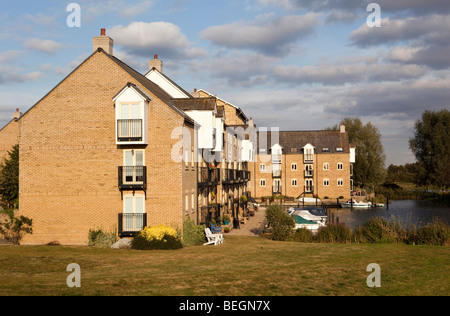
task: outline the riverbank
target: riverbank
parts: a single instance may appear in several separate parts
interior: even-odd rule
[[[216,245],[186,247],[178,250],[155,251],[120,250],[86,247],[44,246],[0,246],[0,253],[0,292],[0,296],[21,295],[94,295],[107,296],[140,295],[245,296],[279,296],[328,295],[355,296],[370,295],[402,295],[413,296],[450,295],[450,275],[448,271],[450,247],[430,246],[416,246],[400,244],[317,244],[273,241],[262,238],[225,235],[224,244]],[[78,263],[81,270],[81,288],[68,288],[66,281],[70,273],[65,270],[70,263]],[[380,267],[381,287],[369,288],[365,282],[370,273],[365,270],[370,263],[377,263]]]

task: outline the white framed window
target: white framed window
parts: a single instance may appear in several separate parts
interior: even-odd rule
[[[185,193],[185,208],[186,214],[189,210],[189,204],[188,204],[189,202],[188,197],[188,193]]]
[[[191,192],[191,208],[193,212],[195,209],[195,197],[194,192]]]
[[[298,182],[297,179],[292,179],[291,182],[291,186],[296,187],[298,186]]]
[[[139,231],[144,228],[143,215],[145,212],[145,198],[144,194],[137,193],[133,194],[124,194],[123,201],[123,231]]]
[[[339,186],[343,186],[343,179],[338,179],[337,182],[338,187]]]
[[[313,192],[313,180],[311,179],[306,179],[305,182],[305,192]]]
[[[260,164],[260,171],[265,171],[266,169],[266,168],[265,164]]]
[[[189,167],[189,163],[190,157],[189,148],[184,148],[184,158],[185,168],[187,169]]]
[[[343,163],[338,163],[337,166],[337,170],[343,170]]]
[[[308,164],[306,165],[305,166],[305,177],[309,177],[313,176],[313,166],[312,164]]]
[[[325,186],[329,186],[329,179],[323,179],[323,185]]]
[[[337,147],[336,150],[336,152],[343,152],[343,148],[339,147]]]
[[[291,166],[291,170],[295,171],[296,169],[297,171],[297,163],[292,163]]]
[[[144,166],[145,156],[145,151],[140,149],[133,149],[129,150],[124,150],[124,155],[123,153],[124,161],[124,166]]]
[[[123,162],[124,162],[122,170],[122,183],[127,185],[140,184],[145,181],[144,177],[145,173],[144,171],[145,159],[145,151],[137,149],[133,149],[129,150],[123,150]]]
[[[260,179],[260,185],[261,187],[265,187],[266,185],[266,180],[264,179]]]
[[[323,170],[329,170],[329,163],[324,163],[323,166]]]

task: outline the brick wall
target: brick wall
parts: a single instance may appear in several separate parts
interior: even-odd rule
[[[123,165],[123,150],[127,146],[116,146],[115,141],[115,112],[113,98],[128,82],[138,85],[145,90],[137,81],[102,52],[96,52],[34,107],[21,119],[22,129],[20,148],[20,214],[32,218],[34,234],[24,237],[23,244],[41,244],[56,240],[63,244],[86,244],[89,229],[100,228],[107,230],[117,229],[118,222],[117,218],[123,209],[123,202],[118,186],[118,166]],[[172,129],[184,125],[184,119],[150,92],[146,91],[153,98],[149,105],[149,144],[145,148],[145,161],[147,168],[147,198],[145,205],[149,225],[162,223],[177,226],[181,225],[182,219],[182,164],[170,160],[172,148],[178,140],[171,138]]]
[[[312,179],[314,188],[314,194],[321,198],[327,197],[332,198],[337,198],[341,196],[348,199],[350,196],[350,171],[349,154],[341,153],[343,154],[318,154],[314,155],[313,170],[313,177],[305,177],[305,165],[303,161],[303,154],[283,154],[281,166],[281,178],[273,178],[270,159],[270,155],[256,155],[256,161],[249,164],[252,174],[251,185],[249,189],[254,197],[272,196],[273,179],[280,179],[282,187],[282,194],[287,196],[296,198],[303,193],[306,179]],[[266,172],[261,171],[260,165],[265,165]],[[338,163],[342,163],[343,170],[338,170]],[[328,171],[323,168],[324,163],[328,163]],[[328,179],[329,185],[324,185],[324,179]],[[261,186],[261,179],[265,180],[265,186]],[[342,185],[338,185],[338,179],[342,179]],[[293,183],[293,179],[297,180],[297,184]],[[295,163],[296,168],[292,166]]]
[[[0,130],[0,164],[3,159],[8,157],[8,151],[10,151],[14,145],[19,144],[20,125],[20,121],[12,120],[5,126]]]

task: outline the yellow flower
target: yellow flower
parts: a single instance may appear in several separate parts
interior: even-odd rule
[[[176,238],[177,236],[176,230],[172,228],[162,224],[160,224],[156,226],[146,227],[140,232],[141,236],[150,241],[154,240],[158,240],[159,241],[163,240],[164,236],[171,236]],[[165,239],[164,242],[168,242]]]

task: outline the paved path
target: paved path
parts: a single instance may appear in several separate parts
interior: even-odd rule
[[[265,224],[265,207],[260,207],[259,206],[258,211],[255,212],[255,216],[249,216],[249,220],[244,224],[240,224],[240,228],[236,229],[232,229],[227,235],[240,236],[257,236],[261,233],[264,228]]]

